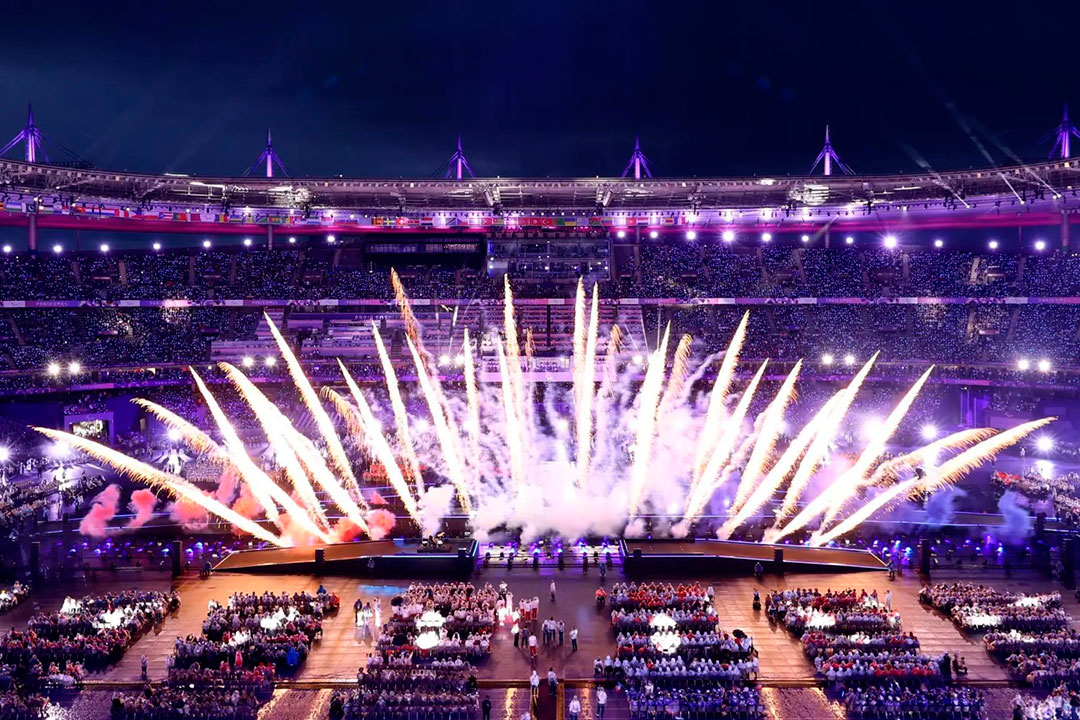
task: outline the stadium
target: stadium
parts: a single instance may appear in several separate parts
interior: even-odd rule
[[[4,524],[0,718],[482,718],[566,718],[992,718],[1059,707],[1078,691],[1074,540],[1080,512],[1077,379],[1080,375],[1080,285],[1077,132],[1065,112],[1044,160],[963,170],[874,175],[855,173],[829,129],[805,176],[665,177],[637,139],[621,172],[589,178],[512,178],[474,174],[461,137],[434,178],[292,176],[270,136],[245,173],[226,177],[100,169],[47,138],[32,109],[0,157],[0,514]]]

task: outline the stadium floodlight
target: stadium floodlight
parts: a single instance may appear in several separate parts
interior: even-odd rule
[[[442,354],[439,358],[438,363],[440,367],[448,367],[451,362],[450,356],[447,354]]]
[[[826,353],[822,355],[821,360],[822,364],[827,366],[833,364],[834,360],[834,356],[830,353]]]
[[[649,234],[650,239],[654,240],[658,238],[660,234],[655,230],[651,230]]]
[[[1026,371],[1030,369],[1030,361],[1025,358],[1020,358],[1017,363],[1017,369],[1021,371]]]
[[[250,356],[244,356],[242,359],[242,363],[243,367],[247,368],[251,368],[254,364],[254,358]]]
[[[251,247],[252,243],[252,239],[248,237],[243,239],[243,245],[246,247]]]
[[[47,367],[46,371],[49,376],[56,377],[60,375],[61,369],[61,365],[57,362],[50,362]]]
[[[736,236],[735,232],[730,229],[723,231],[722,236],[722,240],[729,243],[734,241]]]
[[[1051,369],[1051,364],[1049,360],[1045,359],[1040,359],[1038,363],[1038,370],[1041,372],[1049,372]]]
[[[103,253],[107,253],[110,251],[110,247],[108,243],[104,243],[100,245],[100,251]]]
[[[999,244],[997,240],[990,240],[988,244],[988,248],[991,250],[995,250],[999,248]]]
[[[6,244],[3,246],[3,250],[4,254],[9,254],[11,253],[13,249],[11,245],[10,244]]]
[[[1034,246],[1036,251],[1043,252],[1046,248],[1046,242],[1041,240],[1036,241]]]
[[[0,463],[6,463],[10,458],[11,454],[9,448],[5,446],[0,446]]]
[[[68,370],[69,374],[74,375],[78,374],[82,371],[81,363],[76,360],[72,360],[68,365]]]
[[[802,243],[809,243],[810,238],[808,235],[804,235],[800,238]]]
[[[175,428],[169,428],[166,433],[167,439],[171,442],[178,442],[181,438],[181,433]]]
[[[852,236],[849,236],[845,237],[845,244],[849,245],[853,245],[855,241],[854,237]]]
[[[920,432],[923,439],[928,441],[932,441],[938,437],[938,429],[932,424],[928,423],[923,425]]]
[[[331,234],[327,236],[327,242],[330,244],[334,244],[336,241],[336,236],[332,234]]]
[[[209,239],[205,239],[202,243],[202,247],[205,249],[209,249],[210,248],[212,244],[210,240]]]
[[[639,353],[640,354],[636,354],[632,357],[632,361],[634,365],[641,366],[644,364],[644,359],[643,355]]]
[[[154,242],[152,245],[152,249],[155,251],[160,251],[162,248],[162,244],[159,242]]]
[[[888,249],[895,249],[898,244],[897,238],[892,235],[887,235],[884,239],[884,246]]]
[[[935,248],[940,249],[943,247],[944,243],[942,239],[938,238],[933,241],[933,243]]]
[[[694,230],[688,230],[686,234],[686,240],[693,241],[697,239],[697,232]]]
[[[56,254],[60,254],[63,250],[63,246],[59,244],[54,244],[52,248],[53,252]]]
[[[1039,436],[1036,441],[1036,447],[1041,452],[1048,452],[1052,450],[1054,446],[1054,441],[1050,436],[1046,435]]]
[[[616,232],[616,237],[619,239],[623,239],[627,236],[625,230],[621,230],[621,229]]]
[[[771,233],[766,232],[762,233],[761,240],[765,243],[769,243],[772,241],[773,237]]]
[[[267,356],[264,360],[264,365],[269,368],[276,366],[276,356]]]
[[[295,236],[290,236],[287,241],[291,244],[295,244],[297,240]]]
[[[849,353],[844,356],[844,364],[849,367],[855,363],[855,359],[854,355]]]

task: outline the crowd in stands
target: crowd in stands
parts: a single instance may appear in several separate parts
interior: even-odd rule
[[[498,620],[514,611],[513,595],[503,582],[497,589],[488,583],[478,588],[470,583],[414,583],[390,601],[391,613],[380,631],[375,648],[359,671],[357,689],[346,695],[336,694],[331,702],[331,720],[394,720],[407,717],[433,717],[471,720],[477,716],[479,707],[474,663],[484,660],[490,652],[490,639]],[[368,613],[368,608],[358,606],[358,613]]]
[[[874,590],[868,593],[864,590],[821,591],[815,588],[791,588],[766,594],[764,606],[770,621],[782,623],[794,634],[801,637],[805,654],[813,661],[818,678],[842,694],[848,716],[857,720],[883,718],[925,718],[929,720],[967,720],[984,717],[984,699],[975,691],[951,686],[952,677],[967,674],[965,659],[921,652],[919,640],[913,633],[900,632],[901,618],[892,608],[892,592],[888,589],[882,597]]]
[[[17,581],[16,581],[10,589],[4,588],[0,590],[0,614],[4,613],[14,608],[28,596],[30,590],[29,586]]]
[[[1049,689],[1064,683],[1070,687],[1080,687],[1080,636],[1069,627],[1072,618],[1062,607],[1062,600],[1058,593],[1039,595],[1023,595],[971,583],[954,583],[924,587],[920,593],[920,600],[946,613],[965,631],[987,631],[983,638],[987,651],[1003,660],[1014,678],[1042,689]]]
[[[676,714],[683,717],[724,717],[753,719],[763,716],[764,708],[757,688],[749,684],[757,679],[759,664],[752,638],[738,628],[727,633],[719,629],[712,586],[703,588],[699,583],[633,582],[613,584],[608,594],[611,610],[611,623],[617,646],[615,658],[597,659],[594,665],[595,676],[604,680],[615,679],[626,688],[631,718],[657,718],[677,707]]]
[[[38,613],[29,618],[27,631],[12,630],[0,637],[0,664],[6,668],[8,676],[29,689],[41,687],[70,687],[78,684],[87,671],[99,670],[119,660],[127,649],[144,634],[161,623],[167,615],[179,607],[179,596],[175,593],[133,590],[99,596],[88,596],[81,599],[67,598],[60,611]]]
[[[321,637],[323,617],[340,609],[340,597],[320,587],[318,592],[238,593],[231,595],[224,606],[211,599],[200,637],[176,638],[174,654],[167,659],[168,674],[165,684],[147,687],[141,694],[119,694],[114,699],[111,707],[113,720],[171,720],[175,718],[202,717],[226,720],[254,720],[260,706],[270,698],[276,678],[296,673],[314,643]]]
[[[1055,688],[1044,698],[1034,697],[1029,695],[1019,694],[1013,700],[1013,720],[1080,720],[1080,694],[1063,684]]]
[[[1059,631],[1070,623],[1070,616],[1061,606],[1061,596],[1057,593],[1038,595],[1020,595],[988,586],[965,583],[952,583],[925,587],[920,591],[919,600],[949,615],[961,629],[972,632],[1017,630],[1028,632]]]
[[[389,662],[391,656],[410,657],[410,664],[427,664],[433,661],[457,660],[469,664],[481,661],[489,655],[491,636],[495,626],[500,593],[489,583],[478,589],[470,583],[416,583],[409,586],[405,593],[391,600],[391,614],[378,635],[373,663]]]

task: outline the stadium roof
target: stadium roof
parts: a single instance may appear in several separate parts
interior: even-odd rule
[[[963,209],[971,202],[990,201],[1021,206],[1038,199],[1069,204],[1080,178],[1080,160],[1058,160],[1008,167],[921,174],[706,178],[483,178],[451,179],[206,177],[172,174],[153,175],[48,165],[0,159],[0,192],[26,194],[50,202],[109,202],[142,206],[174,204],[181,206],[274,208],[300,210],[333,209],[380,213],[457,212],[574,212],[687,211],[764,208],[786,211],[833,208],[874,207],[882,204]]]

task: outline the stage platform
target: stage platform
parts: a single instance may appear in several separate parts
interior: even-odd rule
[[[620,546],[625,574],[630,577],[641,578],[670,575],[705,575],[720,572],[752,572],[755,564],[760,562],[768,573],[782,572],[786,569],[798,572],[868,570],[885,570],[888,566],[868,551],[836,548],[817,548],[798,545],[774,545],[758,543],[701,539],[700,540],[623,540]]]
[[[215,571],[272,574],[295,574],[338,575],[358,577],[401,577],[458,579],[469,577],[475,563],[478,545],[475,540],[447,540],[440,550],[424,547],[417,540],[389,539],[376,541],[361,541],[348,543],[287,548],[269,548],[236,552],[225,558],[214,567]]]

